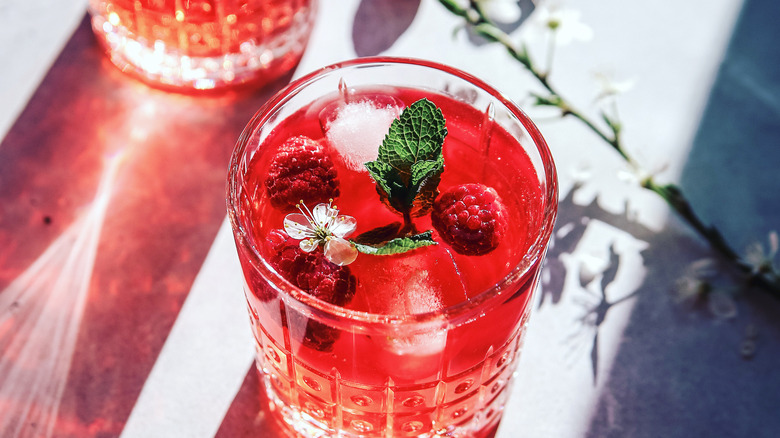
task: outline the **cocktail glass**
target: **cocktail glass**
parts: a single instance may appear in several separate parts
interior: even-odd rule
[[[557,211],[557,178],[550,151],[535,125],[513,102],[481,80],[454,68],[422,60],[381,57],[360,59],[329,66],[294,81],[261,108],[242,133],[233,154],[228,177],[228,208],[245,280],[245,290],[257,351],[257,364],[274,411],[290,431],[305,437],[483,437],[494,435],[510,392],[545,254]],[[267,251],[273,229],[280,229],[285,212],[277,212],[269,203],[263,186],[268,162],[282,140],[302,133],[326,144],[332,140],[323,133],[335,109],[349,103],[367,102],[379,108],[389,102],[404,107],[421,97],[429,98],[442,109],[449,133],[444,145],[445,167],[440,187],[471,180],[491,185],[512,207],[509,224],[516,234],[508,234],[498,255],[465,256],[454,252],[444,243],[432,247],[430,254],[447,254],[433,264],[426,260],[426,250],[393,256],[360,255],[355,265],[366,259],[371,268],[353,267],[359,290],[350,304],[337,305],[313,297],[282,275]],[[343,179],[337,201],[343,213],[355,216],[358,223],[373,229],[372,216],[393,217],[377,198],[368,176]],[[436,288],[436,284],[464,285],[459,291]],[[340,176],[348,174],[346,167],[339,167]],[[360,193],[357,184],[370,186]],[[431,226],[422,217],[420,227]],[[446,275],[460,277],[451,283]]]
[[[316,11],[316,0],[90,0],[89,5],[93,30],[108,53],[112,62],[122,70],[154,85],[179,91],[210,90],[245,84],[261,85],[279,77],[293,68],[300,60],[312,28]]]

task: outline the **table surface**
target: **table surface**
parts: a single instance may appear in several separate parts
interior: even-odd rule
[[[424,58],[449,64],[479,76],[526,107],[536,84],[501,48],[455,30],[461,22],[434,0],[322,0],[313,37],[296,72],[260,90],[217,97],[190,97],[157,91],[127,77],[107,63],[89,30],[84,1],[7,0],[0,7],[0,430],[2,437],[203,437],[282,436],[269,417],[252,362],[253,350],[241,289],[241,275],[225,214],[224,183],[229,154],[242,128],[259,106],[291,78],[339,60],[378,54]],[[780,437],[777,407],[780,403],[780,302],[749,290],[738,297],[732,317],[676,299],[675,285],[697,261],[714,255],[659,199],[621,176],[629,169],[616,154],[576,122],[528,106],[551,147],[559,169],[561,190],[559,217],[513,392],[497,437],[667,436]],[[634,81],[635,86],[618,100],[630,152],[663,180],[680,183],[705,221],[716,225],[739,250],[779,228],[780,62],[777,25],[780,5],[772,0],[619,1],[569,2],[561,3],[578,10],[594,32],[594,39],[557,48],[552,81],[586,111],[594,111],[597,73]],[[546,46],[530,16],[511,33],[541,58]],[[741,354],[747,339],[756,347],[753,355]],[[527,16],[534,7],[530,1],[520,1]]]

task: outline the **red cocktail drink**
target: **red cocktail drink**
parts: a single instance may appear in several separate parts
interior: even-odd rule
[[[483,82],[458,70],[424,61],[382,58],[353,61],[326,68],[296,81],[261,109],[245,130],[234,153],[229,176],[229,211],[246,282],[246,294],[266,389],[285,422],[303,436],[463,436],[486,436],[497,428],[515,370],[541,265],[557,209],[557,182],[549,150],[532,122],[512,103]]]
[[[109,53],[112,62],[123,70],[154,84],[183,91],[221,88],[250,82],[259,84],[273,80],[293,68],[302,56],[314,19],[316,0],[244,0],[236,1],[214,0],[90,0],[89,7],[94,31]]]

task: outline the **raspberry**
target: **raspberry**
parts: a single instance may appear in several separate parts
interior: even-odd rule
[[[272,262],[280,274],[294,285],[313,296],[319,299],[338,306],[343,306],[349,303],[355,293],[356,281],[348,266],[337,266],[326,259],[322,251],[316,250],[310,253],[303,252],[297,245],[289,245],[284,248]]]
[[[494,189],[482,184],[464,184],[459,186],[452,187],[442,193],[435,201],[431,215],[434,228],[438,231],[442,239],[451,246],[456,252],[466,255],[482,255],[488,253],[496,248],[505,235],[508,224],[506,208]]]
[[[273,244],[279,250],[270,261],[273,266],[283,277],[302,290],[319,299],[338,306],[345,306],[352,300],[356,289],[356,279],[347,266],[337,266],[326,259],[322,251],[316,250],[310,253],[303,252],[296,243],[288,243],[284,245]],[[304,345],[322,351],[330,351],[339,334],[339,330],[312,319],[307,319],[296,312],[290,312],[289,327],[293,330],[297,330],[305,324],[305,332],[303,338]]]
[[[285,210],[291,209],[302,200],[305,204],[313,205],[339,196],[339,183],[333,162],[324,147],[318,142],[304,136],[296,136],[288,139],[280,148],[272,160],[265,183],[268,196],[272,205],[277,208]]]

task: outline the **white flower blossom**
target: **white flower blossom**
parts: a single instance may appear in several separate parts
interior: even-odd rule
[[[601,102],[612,99],[629,91],[635,86],[635,80],[632,79],[620,81],[615,80],[612,74],[610,74],[601,72],[594,75],[598,85],[598,92],[594,100],[597,102]]]
[[[477,0],[478,7],[491,21],[504,24],[514,23],[521,19],[522,11],[517,0]]]
[[[311,211],[302,202],[297,207],[301,213],[289,213],[284,220],[284,229],[291,238],[301,241],[299,245],[300,249],[306,252],[311,252],[317,249],[320,245],[324,245],[324,255],[329,261],[340,266],[350,264],[356,259],[358,252],[354,246],[344,238],[356,230],[356,219],[350,216],[337,214],[340,210],[330,202],[317,204]]]
[[[554,6],[549,7],[542,5],[536,8],[531,18],[532,22],[536,28],[540,28],[547,32],[553,32],[555,45],[566,45],[576,41],[588,42],[593,38],[593,30],[587,25],[580,21],[580,12],[569,8]]]
[[[752,272],[754,275],[762,273],[771,272],[775,270],[774,259],[778,252],[779,243],[778,234],[776,231],[771,231],[768,236],[768,248],[765,252],[763,244],[756,242],[746,247],[745,260],[751,267]]]
[[[709,258],[704,258],[697,261],[688,266],[683,276],[676,281],[675,286],[675,290],[678,301],[684,301],[695,300],[701,298],[711,290],[711,285],[710,281],[718,271],[714,260]]]
[[[697,261],[688,266],[684,275],[676,281],[675,287],[676,297],[678,302],[705,300],[707,308],[712,315],[720,319],[731,319],[737,316],[738,312],[733,290],[716,287],[714,283],[719,272],[719,269],[714,259],[706,258]]]
[[[668,169],[670,163],[663,163],[651,169],[647,169],[643,167],[638,163],[632,160],[628,162],[628,169],[622,169],[617,172],[618,179],[631,185],[637,185],[642,186],[646,181],[651,180]]]

